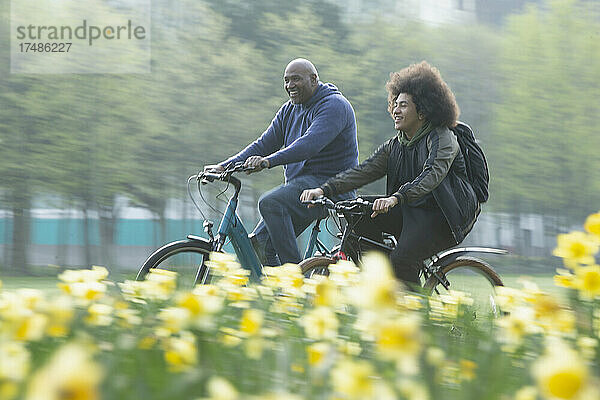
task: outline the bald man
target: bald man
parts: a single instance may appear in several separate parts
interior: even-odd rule
[[[284,169],[285,183],[264,194],[258,204],[261,220],[250,237],[255,248],[264,265],[278,266],[287,263],[299,263],[302,259],[295,239],[315,220],[324,216],[324,210],[317,208],[308,208],[298,200],[303,190],[319,186],[338,173],[358,165],[357,131],[354,111],[350,103],[333,84],[320,82],[316,67],[307,59],[295,59],[288,64],[284,73],[284,88],[290,100],[283,104],[268,127],[260,137],[235,155],[218,164],[205,166],[205,170],[221,170],[229,164],[243,161],[245,165],[255,167],[257,171],[282,165]],[[354,191],[337,196],[336,200],[354,197]]]

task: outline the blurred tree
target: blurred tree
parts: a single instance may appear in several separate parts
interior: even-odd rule
[[[505,0],[501,1],[495,0],[475,0],[475,8],[478,21],[485,24],[499,25],[503,24],[508,16],[512,14],[521,13],[526,4],[536,3],[539,4],[543,3],[543,0]]]
[[[591,210],[596,210],[600,201],[600,160],[596,152],[600,145],[600,137],[593,128],[600,122],[600,105],[597,100],[600,77],[600,46],[597,17],[588,3],[561,0],[551,2],[548,10],[530,6],[525,14],[510,18],[501,59],[501,97],[496,107],[494,134],[491,139],[490,162],[495,172],[491,188],[497,210],[516,213],[523,212],[548,213],[581,220]]]
[[[593,2],[555,1],[545,8],[529,7],[525,14],[509,18],[505,38],[476,24],[431,26],[405,18],[396,22],[384,14],[346,23],[341,9],[329,1],[290,2],[226,0],[180,1],[165,0],[153,3],[152,46],[152,74],[119,75],[24,75],[0,74],[0,186],[2,209],[12,210],[12,268],[25,268],[30,227],[29,210],[34,199],[50,193],[84,212],[87,222],[98,219],[102,251],[94,254],[92,223],[84,230],[87,264],[100,262],[110,266],[121,202],[116,200],[122,195],[152,211],[158,222],[154,234],[156,246],[167,240],[167,200],[185,196],[185,178],[207,164],[223,160],[260,136],[287,97],[282,87],[283,69],[292,58],[306,57],[315,63],[322,81],[334,83],[352,103],[357,115],[361,161],[395,132],[387,108],[385,85],[390,73],[424,59],[437,66],[454,91],[462,111],[461,119],[474,127],[488,155],[492,174],[492,195],[489,206],[499,211],[559,213],[576,219],[596,208],[600,198],[599,160],[594,153],[600,139],[591,130],[600,115],[594,93],[598,88],[600,66],[597,27],[597,7]],[[282,182],[281,167],[245,178],[245,193],[252,193],[255,202],[264,191]],[[9,66],[8,34],[0,38],[0,65]],[[381,181],[362,190],[373,194],[384,190]],[[8,15],[8,7],[1,8],[3,18]]]
[[[338,5],[326,0],[311,0],[300,2],[289,0],[267,0],[255,1],[225,0],[206,0],[212,9],[226,17],[228,22],[227,27],[228,34],[251,43],[257,48],[273,52],[279,49],[286,47],[289,36],[277,37],[272,37],[270,27],[267,21],[269,15],[273,15],[282,20],[290,22],[295,21],[298,13],[302,13],[307,10],[311,16],[311,22],[304,28],[318,32],[325,30],[334,32],[334,42],[329,44],[342,44],[349,30],[342,20],[342,10]],[[291,25],[290,30],[295,29]]]

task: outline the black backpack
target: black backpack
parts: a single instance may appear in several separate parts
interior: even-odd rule
[[[471,128],[466,124],[458,121],[456,126],[451,129],[457,138],[459,145],[465,161],[466,168],[468,179],[475,193],[479,203],[483,203],[487,201],[489,196],[488,188],[489,182],[489,174],[485,156],[475,137]]]

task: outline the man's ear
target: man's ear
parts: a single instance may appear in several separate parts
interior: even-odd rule
[[[311,77],[311,83],[316,85],[318,81],[317,76],[316,74],[311,74],[310,79]]]

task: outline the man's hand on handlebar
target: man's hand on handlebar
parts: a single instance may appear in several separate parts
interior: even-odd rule
[[[371,214],[371,218],[375,218],[378,214],[386,213],[392,208],[398,204],[398,200],[394,195],[389,197],[376,199],[373,204],[373,213]]]
[[[215,165],[205,165],[203,169],[203,172],[223,172],[225,168],[218,164],[213,164]]]
[[[260,156],[249,156],[244,163],[244,168],[250,168],[245,172],[248,174],[261,171],[262,169],[271,167],[267,158]]]
[[[303,191],[300,197],[300,201],[303,203],[306,203],[325,194],[321,188],[316,188],[314,189],[308,189]],[[313,207],[313,205],[309,204],[308,207]]]

